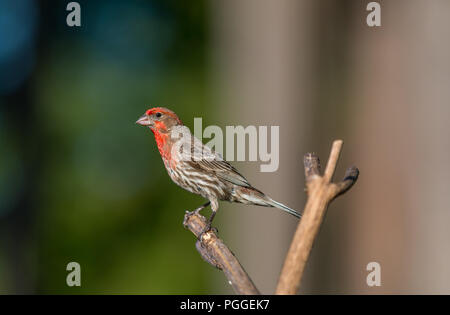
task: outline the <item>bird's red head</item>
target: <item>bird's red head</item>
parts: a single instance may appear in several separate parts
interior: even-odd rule
[[[144,115],[139,118],[136,122],[138,124],[149,127],[153,132],[161,132],[165,133],[169,132],[172,127],[175,126],[182,125],[182,122],[174,112],[166,108],[162,107],[156,107],[147,110]]]

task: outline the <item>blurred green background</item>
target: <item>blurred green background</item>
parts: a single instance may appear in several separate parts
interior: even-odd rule
[[[299,211],[305,203],[302,157],[305,152],[318,152],[324,165],[333,139],[344,138],[345,145],[336,176],[340,178],[348,165],[356,164],[362,173],[354,188],[331,205],[307,266],[301,293],[450,293],[449,211],[450,149],[448,145],[450,106],[450,39],[450,2],[446,0],[381,0],[381,27],[367,27],[367,0],[339,0],[97,1],[80,1],[82,27],[67,27],[67,1],[1,0],[0,5],[0,293],[126,293],[175,294],[233,293],[221,272],[203,262],[194,247],[195,237],[182,227],[183,213],[204,203],[202,199],[179,188],[168,178],[150,131],[133,123],[151,106],[165,106],[175,111],[192,130],[194,117],[203,117],[203,125],[280,126],[280,167],[275,173],[260,173],[260,162],[233,162],[256,188]],[[225,240],[263,293],[272,293],[297,221],[275,209],[223,203],[214,222]],[[381,264],[382,287],[368,287],[366,265],[373,260]],[[81,287],[66,286],[66,265],[73,260],[81,265]]]
[[[2,1],[0,5],[0,65],[1,69],[0,128],[2,153],[0,157],[0,293],[36,292],[41,293],[200,293],[208,289],[204,264],[193,249],[194,239],[182,227],[183,209],[194,209],[202,199],[179,189],[169,181],[150,132],[134,123],[146,109],[155,105],[177,104],[174,109],[183,117],[189,117],[194,111],[208,113],[205,98],[208,92],[205,59],[207,40],[207,22],[204,2],[186,3],[178,1],[79,1],[82,11],[82,28],[71,28],[66,25],[66,2],[22,1]],[[69,261],[78,261],[82,267],[82,288],[70,288],[65,284],[66,266]]]

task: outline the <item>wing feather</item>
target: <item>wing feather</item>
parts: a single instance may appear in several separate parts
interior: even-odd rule
[[[211,161],[203,159],[197,161],[193,161],[190,163],[195,163],[198,167],[207,172],[212,172],[218,177],[233,184],[244,187],[251,187],[248,181],[232,166],[227,162],[223,160],[213,160]]]
[[[229,182],[236,185],[244,187],[251,187],[250,183],[246,179],[246,178],[237,171],[233,166],[223,159],[221,155],[202,143],[200,140],[192,136],[192,142],[190,159],[187,160],[187,163],[193,167],[208,173],[209,172],[215,174],[218,178]]]

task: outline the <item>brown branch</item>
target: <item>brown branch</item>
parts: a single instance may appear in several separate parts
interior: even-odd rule
[[[343,181],[339,183],[333,183],[331,182],[343,144],[343,140],[337,140],[333,142],[329,159],[323,176],[320,176],[320,162],[317,155],[309,153],[305,155],[304,160],[306,182],[308,197],[302,217],[295,233],[282,270],[276,290],[276,294],[296,294],[298,291],[307,260],[328,206],[331,201],[351,188],[358,178],[359,172],[356,167],[351,167],[347,170]]]
[[[229,282],[237,294],[248,295],[259,295],[260,293],[237,259],[231,251],[217,235],[215,231],[211,230],[203,235],[200,240],[197,240],[196,247],[203,259],[215,267],[223,271]],[[206,226],[207,219],[196,212],[187,212],[185,215],[183,225],[188,229],[198,238]]]

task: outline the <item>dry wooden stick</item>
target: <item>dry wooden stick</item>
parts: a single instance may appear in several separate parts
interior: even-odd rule
[[[203,259],[215,267],[223,271],[229,282],[237,294],[248,295],[259,295],[260,293],[237,259],[231,251],[217,235],[215,231],[212,230],[205,233],[196,243],[196,247]],[[207,222],[206,218],[195,212],[186,212],[183,224],[188,229],[198,238],[206,226]]]
[[[333,199],[349,190],[358,178],[359,172],[356,167],[351,167],[347,169],[344,179],[339,183],[333,183],[331,182],[343,144],[343,140],[337,140],[333,142],[329,159],[323,176],[320,176],[320,162],[317,155],[309,153],[304,156],[304,163],[307,191],[308,197],[303,214],[296,231],[289,250],[277,285],[276,294],[296,294],[298,291],[307,260],[328,206]]]

